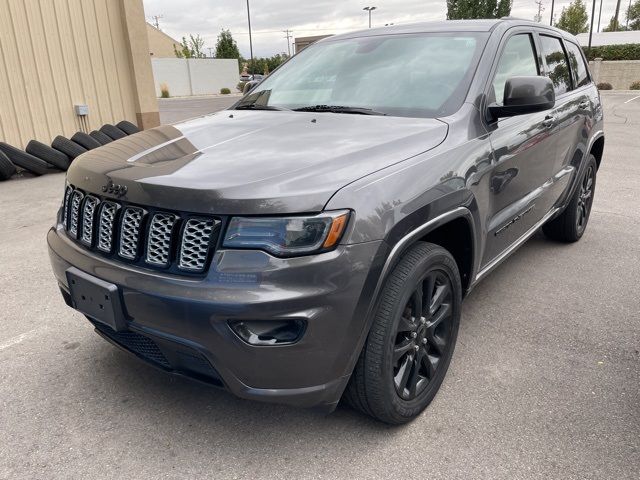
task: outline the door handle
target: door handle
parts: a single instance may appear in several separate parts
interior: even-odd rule
[[[581,101],[583,102],[579,103],[579,108],[583,110],[589,109],[588,108],[590,104],[588,101]]]
[[[556,117],[552,115],[547,115],[543,121],[542,124],[545,128],[550,128],[554,126],[556,122]]]

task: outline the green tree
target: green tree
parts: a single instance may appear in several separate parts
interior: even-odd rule
[[[215,51],[215,57],[221,59],[240,59],[240,53],[236,42],[233,38],[231,32],[228,30],[223,29],[218,36]]]
[[[627,19],[630,30],[640,30],[640,0],[636,0],[629,8],[627,12]]]
[[[609,24],[602,30],[605,32],[623,31],[627,30],[625,26],[620,24],[619,21],[616,20],[615,16],[611,18]]]
[[[588,21],[589,17],[587,11],[585,3],[581,0],[574,0],[569,6],[563,8],[559,19],[555,26],[568,32],[574,35],[581,33],[587,32],[589,28]]]
[[[288,59],[288,55],[284,54],[277,54],[271,57],[259,58],[254,58],[253,62],[241,58],[241,64],[247,63],[247,71],[251,74],[262,74],[266,75],[274,70]]]
[[[178,50],[174,45],[174,50],[176,57],[181,58],[207,58],[203,51],[204,45],[204,39],[201,38],[199,34],[195,35],[189,35],[189,38],[183,37]]]
[[[458,19],[475,19],[498,18],[509,16],[511,11],[513,0],[447,0],[447,19],[453,20]]]

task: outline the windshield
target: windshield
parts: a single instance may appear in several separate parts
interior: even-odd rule
[[[367,110],[386,115],[413,117],[437,117],[452,114],[462,105],[488,34],[472,32],[456,32],[376,36],[322,42],[308,47],[275,72],[238,103],[235,108],[261,108],[273,110],[286,109],[291,110],[321,108],[315,111],[332,111],[338,113],[363,113]],[[326,108],[338,106],[342,109]]]

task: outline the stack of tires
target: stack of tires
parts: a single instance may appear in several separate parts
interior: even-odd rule
[[[57,136],[50,146],[32,139],[23,151],[4,142],[0,142],[0,180],[7,180],[17,172],[18,168],[38,176],[53,172],[66,171],[74,159],[90,150],[98,148],[111,142],[139,132],[138,127],[127,121],[122,121],[116,125],[106,124],[98,130],[95,130],[88,134],[84,132],[78,132],[69,139],[63,136]]]

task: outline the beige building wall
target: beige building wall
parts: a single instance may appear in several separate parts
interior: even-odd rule
[[[97,129],[106,123],[115,123],[125,119],[146,127],[160,124],[150,60],[142,0],[0,0],[0,140],[18,147],[24,147],[29,140],[35,139],[48,143],[57,135],[70,136],[85,126],[75,114],[74,105],[85,104],[89,106],[88,130]]]
[[[179,47],[180,42],[174,39],[160,30],[147,23],[147,30],[150,54],[152,58],[176,58],[175,49]]]
[[[631,84],[640,80],[640,60],[603,61],[598,58],[594,61],[589,62],[590,71],[596,83],[605,82],[611,84],[614,89],[619,90],[624,90],[629,89]]]

